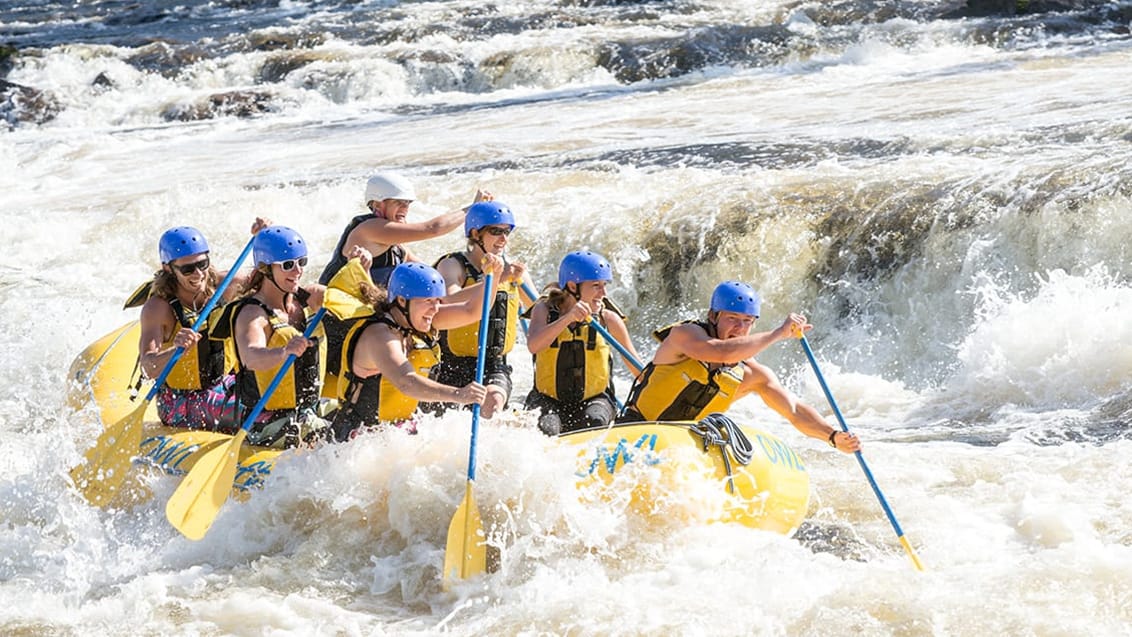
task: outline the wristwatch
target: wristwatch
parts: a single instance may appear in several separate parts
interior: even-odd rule
[[[831,432],[828,438],[828,442],[830,446],[836,449],[837,446],[835,441],[835,437],[839,432],[835,430]]]

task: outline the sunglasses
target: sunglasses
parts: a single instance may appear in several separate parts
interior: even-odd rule
[[[305,268],[308,262],[308,257],[305,256],[298,259],[289,259],[278,263],[283,271],[289,271],[295,268],[296,264],[300,267]]]
[[[183,275],[188,276],[192,275],[196,270],[205,271],[209,268],[210,262],[209,258],[205,256],[205,258],[196,262],[182,265],[177,265],[169,264],[175,269],[181,272]]]
[[[487,233],[494,236],[506,236],[510,234],[513,229],[509,227],[487,227],[483,229]]]

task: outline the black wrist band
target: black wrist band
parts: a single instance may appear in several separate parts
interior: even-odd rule
[[[828,442],[832,448],[836,448],[835,436],[839,433],[836,429],[828,436]]]

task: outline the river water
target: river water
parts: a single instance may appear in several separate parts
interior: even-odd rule
[[[515,3],[257,0],[40,2],[0,6],[5,128],[0,134],[0,346],[0,633],[15,635],[344,635],[449,633],[463,635],[1120,635],[1132,624],[1132,467],[1132,240],[1132,45],[1129,2],[812,2],[525,0]],[[66,405],[67,367],[83,346],[132,317],[120,302],[157,267],[156,238],[169,226],[191,224],[204,230],[217,262],[236,258],[257,215],[297,228],[313,247],[312,282],[349,218],[361,212],[365,178],[383,168],[404,172],[419,192],[410,217],[419,220],[465,204],[483,187],[511,206],[520,221],[508,252],[544,283],[566,251],[586,247],[610,257],[617,276],[611,290],[643,355],[652,354],[651,329],[700,314],[715,283],[732,278],[751,282],[763,295],[762,330],[798,310],[816,326],[809,337],[823,372],[905,534],[928,569],[916,572],[854,459],[801,436],[754,397],[736,404],[732,416],[781,435],[807,463],[812,481],[811,515],[794,538],[577,499],[572,456],[515,414],[480,427],[476,496],[500,560],[498,571],[445,592],[438,583],[448,521],[463,495],[469,438],[466,414],[426,422],[419,437],[389,432],[281,460],[267,488],[245,502],[228,502],[206,539],[191,543],[171,530],[161,513],[176,480],[153,478],[154,500],[127,510],[93,510],[69,486],[66,475],[100,430],[95,419]],[[830,413],[800,346],[784,341],[760,355],[802,399]],[[462,247],[456,232],[416,248],[429,258]],[[517,396],[530,387],[531,362],[515,355]]]

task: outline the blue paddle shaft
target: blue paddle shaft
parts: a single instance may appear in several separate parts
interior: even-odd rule
[[[493,284],[493,274],[489,272],[485,275],[484,288],[478,339],[478,347],[475,378],[476,383],[483,384],[487,340],[488,324]],[[469,454],[468,473],[468,481],[475,481],[476,454],[476,448],[481,405],[477,403],[472,405],[472,423]]]
[[[806,337],[802,334],[800,341],[822,389],[843,431],[849,432],[847,425],[822,374]],[[854,454],[868,481],[898,537],[903,537],[903,532],[893,513],[867,465],[861,452],[857,450]]]
[[[245,431],[249,430],[255,420],[263,410],[267,402],[296,359],[296,354],[289,354],[271,382],[262,395],[260,399],[246,418],[242,427]],[[303,337],[309,339],[327,311],[323,306],[311,319],[304,332]]]
[[[197,332],[222,296],[224,292],[234,278],[239,268],[251,252],[253,247],[254,237],[247,244],[214,293],[199,314],[191,329]],[[146,403],[152,400],[165,381],[175,365],[182,355],[186,348],[178,347],[168,361],[145,398]]]
[[[596,318],[591,317],[590,324],[599,334],[639,371],[643,370],[643,365],[618,341],[596,320]],[[531,298],[538,298],[537,294],[531,288],[526,282],[522,282],[522,290]]]
[[[643,365],[618,341],[598,322],[596,318],[591,317],[590,322],[591,327],[595,330],[628,361],[635,367],[639,373],[643,369]]]

